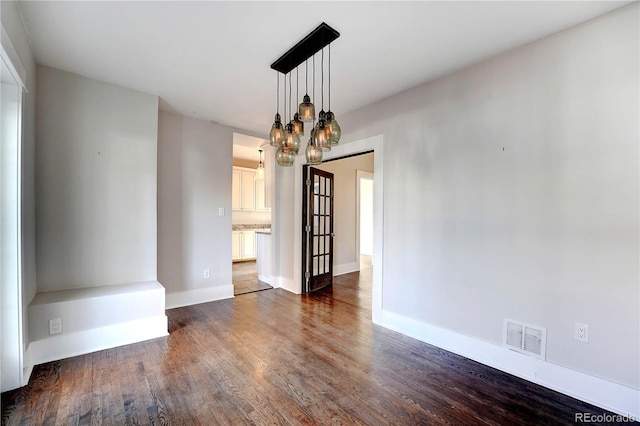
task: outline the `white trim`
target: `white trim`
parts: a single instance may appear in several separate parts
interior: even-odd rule
[[[360,266],[359,262],[353,262],[349,263],[337,265],[334,265],[333,270],[333,276],[336,276],[345,274],[358,271],[360,270]]]
[[[29,360],[29,372],[34,365],[89,353],[93,352],[161,337],[167,336],[168,323],[166,315],[154,317],[146,318],[111,325],[103,327],[62,334],[31,342],[27,350],[27,354],[25,358]],[[92,344],[87,342],[100,342]]]
[[[515,351],[425,323],[420,322],[388,311],[382,311],[374,318],[374,323],[409,336],[516,376],[616,413],[640,419],[640,390],[621,385],[555,364],[519,353]]]
[[[324,160],[329,160],[360,153],[374,151],[374,257],[376,261],[373,267],[372,302],[372,316],[374,320],[382,308],[382,274],[384,237],[383,232],[384,219],[383,214],[384,199],[383,170],[384,153],[383,148],[383,135],[378,135],[364,139],[334,146],[331,151],[324,153]],[[302,271],[302,220],[300,212],[302,211],[302,166],[306,160],[303,156],[297,156],[294,166],[295,171],[294,184],[294,213],[293,269],[294,275],[291,287],[284,288],[297,294],[301,293],[302,287],[301,277]]]
[[[356,169],[356,228],[355,226],[356,236],[355,243],[356,249],[355,253],[358,260],[361,254],[360,242],[361,226],[361,180],[369,180],[374,181],[374,173]]]
[[[0,23],[1,30],[0,57],[6,58],[5,62],[14,78],[19,82],[23,90],[28,93],[26,83],[26,72],[12,43],[4,27]]]
[[[294,282],[294,280],[289,279],[285,277],[273,277],[274,281],[276,285],[272,284],[274,288],[281,288],[295,294],[301,294],[301,287]]]
[[[273,278],[272,277],[271,275],[258,274],[258,280],[265,283],[273,286],[272,283]]]
[[[233,284],[181,291],[166,294],[166,309],[170,309],[180,307],[220,300],[234,297],[234,289]]]

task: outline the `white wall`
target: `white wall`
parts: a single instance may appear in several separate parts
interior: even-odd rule
[[[427,328],[432,326],[496,346],[501,344],[503,318],[509,317],[548,328],[547,359],[550,363],[636,389],[640,388],[640,325],[638,259],[639,210],[638,123],[638,3],[341,117],[344,144],[382,133],[385,148],[383,294],[383,309]],[[293,265],[284,248],[292,244],[293,232],[285,228],[276,233],[281,277],[293,277]],[[575,322],[590,324],[591,340],[587,345],[572,339]],[[280,192],[291,193],[283,179],[288,169],[278,175]],[[280,198],[274,211],[286,210],[288,200]],[[287,222],[288,212],[273,222]]]
[[[158,141],[158,279],[166,289],[167,307],[174,307],[233,297],[231,246],[231,208],[232,150],[233,130],[227,127],[160,111]],[[218,207],[225,207],[226,216],[218,216]],[[210,269],[210,278],[204,279],[204,269]]]
[[[38,292],[156,280],[156,202],[157,162],[156,158],[158,97],[38,65],[38,75],[36,175]]]
[[[357,213],[357,170],[373,172],[373,153],[328,162],[316,167],[334,174],[334,231],[335,235],[334,244],[334,273],[352,272],[359,269],[359,253],[357,253],[358,224]]]

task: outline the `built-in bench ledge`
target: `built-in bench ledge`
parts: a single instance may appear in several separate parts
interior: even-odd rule
[[[165,289],[158,281],[148,281],[123,284],[44,292],[37,293],[28,308],[28,319],[30,343],[27,352],[27,363],[33,365],[159,337],[168,335],[167,318],[165,312]],[[58,318],[62,320],[62,333],[50,335],[49,321]]]

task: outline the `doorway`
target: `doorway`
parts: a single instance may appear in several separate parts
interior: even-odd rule
[[[383,275],[384,255],[384,235],[383,231],[384,215],[383,207],[384,193],[384,147],[382,134],[331,147],[331,151],[324,154],[325,162],[342,157],[347,157],[369,152],[374,152],[374,161],[375,177],[373,185],[374,199],[374,207],[373,256],[375,261],[371,271],[372,280],[372,322],[377,323],[381,320],[382,310]],[[295,293],[302,293],[303,289],[302,254],[302,209],[303,201],[302,180],[303,165],[305,161],[304,157],[300,155],[296,160],[291,177],[294,183],[293,201],[295,214],[291,216],[292,225],[290,233],[285,230],[280,231],[286,240],[292,235],[291,256],[283,259],[278,265],[282,268],[292,268],[293,275],[291,279],[282,279],[281,287]],[[340,236],[336,233],[336,239]]]
[[[373,205],[367,203],[367,199],[372,203],[373,199],[373,176],[375,156],[373,152],[366,152],[333,159],[313,167],[303,166],[303,175],[306,168],[308,174],[303,191],[303,242],[303,277],[305,293],[331,284],[333,278],[361,270],[360,237],[363,238],[368,254],[367,259],[371,258],[373,247]],[[360,178],[363,174],[370,179],[363,184],[369,183],[369,191],[364,192],[364,208],[360,209]],[[316,272],[324,273],[323,280],[316,285]],[[360,222],[367,228],[364,232],[359,232]],[[324,182],[333,182],[335,179],[335,184],[322,186]],[[320,202],[320,211],[311,211],[319,209],[313,206]],[[361,210],[365,220],[360,220]],[[323,176],[331,176],[330,181]],[[321,177],[318,182],[318,173]]]
[[[3,40],[3,47],[0,53],[0,75],[1,79],[0,98],[0,248],[0,325],[0,392],[24,386],[23,335],[22,271],[21,210],[21,150],[22,128],[22,82],[13,64],[5,53],[4,44],[8,41]]]

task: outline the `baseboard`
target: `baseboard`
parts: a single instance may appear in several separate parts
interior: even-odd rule
[[[234,289],[233,284],[203,288],[170,293],[166,293],[166,309],[170,309],[180,307],[226,299],[234,297]]]
[[[270,285],[273,287],[275,287],[272,282],[274,281],[272,276],[270,275],[258,274],[258,280],[265,283]]]
[[[640,419],[640,390],[631,388],[542,360],[527,356],[500,346],[485,342],[448,330],[407,318],[397,314],[382,310],[374,316],[374,323],[497,369],[602,408],[624,416]]]
[[[358,271],[360,270],[360,266],[359,262],[354,262],[350,263],[337,265],[334,265],[333,270],[333,275],[335,276],[349,273]]]
[[[25,359],[29,363],[24,372],[29,371],[29,376],[35,365],[90,353],[111,348],[139,342],[168,335],[168,324],[166,315],[153,317],[124,322],[102,327],[61,334],[31,342],[27,349]],[[28,381],[28,375],[24,379]]]
[[[293,293],[296,294],[301,294],[301,288],[297,288],[293,279],[291,279],[283,277],[273,277],[274,281],[277,285],[277,287],[275,284],[273,288],[278,287]]]

